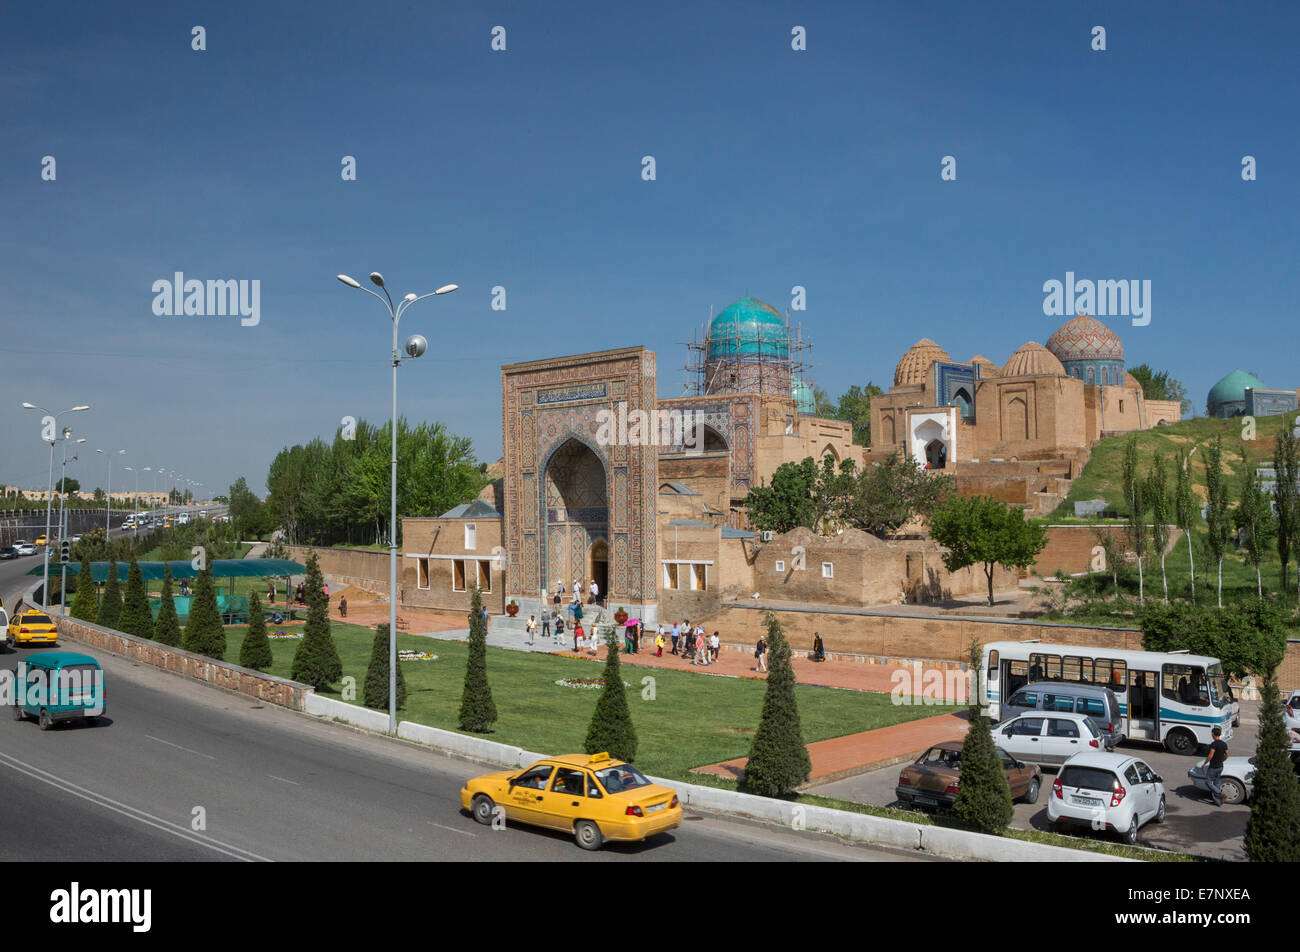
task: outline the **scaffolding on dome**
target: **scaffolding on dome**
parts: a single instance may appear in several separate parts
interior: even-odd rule
[[[684,368],[689,379],[684,388],[685,396],[708,396],[720,394],[756,393],[810,401],[815,386],[810,374],[814,366],[810,360],[812,343],[804,337],[802,325],[790,326],[788,311],[779,334],[759,332],[742,324],[730,324],[722,334],[714,335],[711,331],[714,316],[710,307],[710,319],[704,326],[693,329],[691,341],[683,342],[687,350],[687,361]]]

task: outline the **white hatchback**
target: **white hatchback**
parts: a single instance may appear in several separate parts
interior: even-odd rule
[[[1073,713],[1031,712],[1021,714],[997,725],[992,731],[995,744],[1019,760],[1040,765],[1053,766],[1061,765],[1080,752],[1105,749],[1105,739],[1089,716]]]
[[[1166,814],[1166,794],[1162,779],[1141,759],[1124,754],[1090,751],[1072,756],[1059,770],[1048,801],[1048,820],[1057,828],[1067,825],[1088,825],[1095,830],[1115,830],[1128,844],[1136,843],[1139,828],[1149,821],[1164,822]]]

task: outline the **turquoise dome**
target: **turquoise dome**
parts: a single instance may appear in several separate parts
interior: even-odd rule
[[[788,330],[780,314],[768,304],[747,296],[733,303],[717,315],[709,326],[706,360],[711,361],[763,356],[784,360],[789,359],[789,343]]]
[[[791,394],[796,404],[797,412],[801,414],[816,415],[816,403],[813,390],[806,381],[798,378],[792,378],[791,385]]]
[[[1207,403],[1211,408],[1217,405],[1245,401],[1245,389],[1252,388],[1259,389],[1264,387],[1264,383],[1252,375],[1239,370],[1234,370],[1213,386],[1209,392],[1207,399]]]

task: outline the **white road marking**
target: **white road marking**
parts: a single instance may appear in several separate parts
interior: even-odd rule
[[[433,825],[442,829],[452,832],[473,837],[477,835],[475,832],[463,830],[440,824],[433,821],[427,821],[429,825]]]
[[[215,760],[216,758],[212,756],[162,739],[151,735],[143,735],[144,737],[169,746],[192,753],[205,758]]]
[[[138,808],[130,806],[80,786],[4,753],[0,753],[0,766],[7,766],[27,776],[143,824],[235,859],[247,862],[259,861],[273,862],[267,858],[163,819]]]
[[[300,785],[298,782],[294,781],[274,775],[266,775],[270,778],[294,785]]]

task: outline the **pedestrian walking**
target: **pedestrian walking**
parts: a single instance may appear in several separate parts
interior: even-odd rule
[[[768,670],[765,657],[767,652],[767,644],[763,636],[760,635],[756,644],[755,654],[758,664],[755,670],[766,672]]]
[[[656,653],[656,657],[662,657],[665,643],[662,626],[661,625],[655,639]]]
[[[534,637],[537,627],[536,617],[531,614],[526,624],[526,630],[528,637],[528,642],[530,645],[534,644]]]
[[[818,631],[814,635],[812,660],[815,662],[821,662],[825,660],[825,653],[824,644]]]
[[[585,635],[584,631],[579,620],[574,627],[574,648],[575,652],[580,652],[581,650]]]
[[[559,646],[563,644],[565,628],[565,619],[557,614],[555,625],[556,625],[556,630],[555,635],[556,641],[556,645]]]
[[[1221,728],[1215,726],[1211,731],[1213,739],[1206,757],[1201,766],[1206,768],[1205,778],[1212,799],[1216,807],[1221,806],[1223,796],[1220,781],[1222,775],[1224,762],[1228,755],[1228,748],[1221,738]]]
[[[718,661],[720,646],[719,632],[715,630],[710,639],[710,649],[712,660],[715,664]]]
[[[542,637],[547,638],[552,637],[552,617],[549,609],[543,609],[541,623],[541,631]]]
[[[576,601],[569,601],[567,605],[567,612],[571,625],[574,620]]]
[[[272,579],[268,584],[268,600],[273,603],[275,600],[275,595],[276,591],[274,582]]]
[[[674,623],[671,630],[671,649],[670,653],[675,656],[679,654],[678,646],[680,635],[680,629],[678,623]]]
[[[346,597],[342,596],[340,599],[339,606],[340,617],[346,618],[347,614],[347,604]]]

